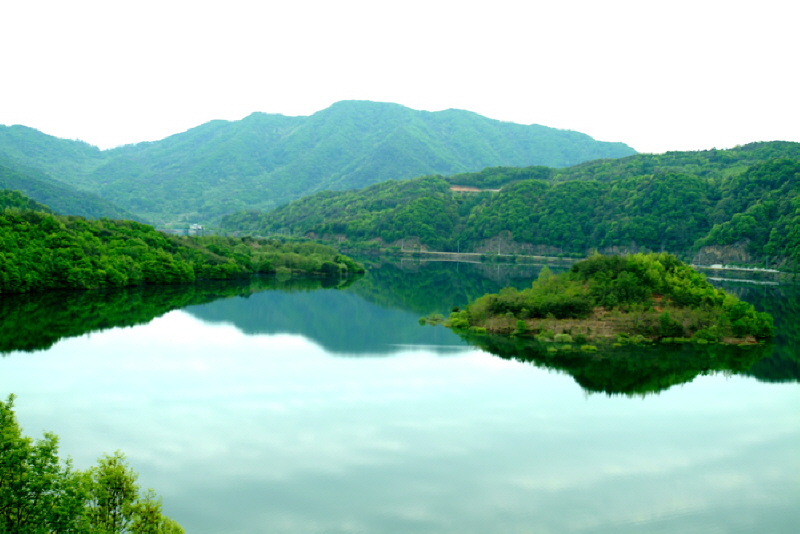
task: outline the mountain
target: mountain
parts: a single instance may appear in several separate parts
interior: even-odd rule
[[[75,178],[88,174],[91,170],[104,163],[106,159],[104,153],[97,148],[84,142],[57,138],[45,134],[35,129],[23,125],[0,126],[0,158],[8,167],[34,169],[53,178],[75,185],[83,185]]]
[[[468,111],[452,110],[437,112],[416,111],[396,104],[344,100],[308,117],[290,117],[274,114],[255,113],[239,121],[213,121],[165,139],[102,151],[81,142],[53,138],[26,127],[0,127],[0,158],[41,171],[64,183],[98,195],[141,217],[155,221],[208,221],[225,214],[246,209],[266,210],[317,191],[353,189],[392,179],[402,179],[431,173],[448,174],[477,171],[486,167],[544,165],[558,168],[600,158],[616,158],[636,154],[628,145],[595,141],[585,134],[535,125],[528,126],[489,119]]]
[[[0,126],[0,189],[16,190],[62,214],[78,215],[90,218],[106,217],[120,219],[137,218],[134,214],[87,190],[87,183],[79,179],[106,161],[105,155],[97,148],[83,142],[56,138],[25,126],[17,125],[9,127]]]
[[[582,256],[595,247],[602,252],[669,251],[687,259],[698,253],[701,263],[779,264],[791,269],[800,259],[800,143],[773,142],[752,144],[732,149],[630,156],[622,159],[596,161],[562,169],[542,167],[512,168],[500,167],[446,177],[435,175],[377,184],[356,191],[320,192],[267,213],[241,212],[224,217],[220,223],[223,230],[261,235],[289,233],[339,241],[364,242],[456,252],[562,254]]]
[[[24,167],[12,162],[0,159],[0,189],[18,191],[40,204],[44,204],[57,213],[75,215],[92,218],[132,219],[136,217],[131,213],[92,193],[80,190],[52,178],[40,170]]]

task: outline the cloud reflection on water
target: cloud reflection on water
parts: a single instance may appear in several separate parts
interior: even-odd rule
[[[336,359],[320,346],[297,335],[245,335],[229,324],[206,324],[181,311],[170,313],[145,326],[112,330],[62,341],[47,353],[15,354],[1,361],[3,391],[18,393],[18,416],[28,435],[51,429],[61,437],[61,453],[72,456],[80,468],[89,465],[103,452],[125,450],[145,487],[153,487],[164,497],[166,511],[192,532],[543,532],[698,531],[727,522],[745,531],[749,525],[780,525],[796,520],[799,460],[794,448],[800,437],[800,396],[796,387],[737,377],[709,376],[645,399],[584,394],[571,378],[466,348],[457,358],[444,358],[415,346],[387,358]]]

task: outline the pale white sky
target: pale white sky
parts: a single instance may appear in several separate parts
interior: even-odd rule
[[[643,152],[721,148],[763,140],[800,140],[798,3],[793,0],[748,2],[736,0],[576,0],[467,2],[447,0],[366,1],[144,0],[1,0],[0,15],[0,125],[23,124],[55,136],[83,140],[103,148],[166,137],[214,119],[238,120],[255,111],[307,116],[340,100],[353,99],[393,102],[420,110],[465,109],[494,119],[581,131],[603,141],[622,141]]]

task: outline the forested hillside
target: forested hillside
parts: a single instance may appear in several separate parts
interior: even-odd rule
[[[363,267],[329,247],[313,243],[287,243],[264,239],[238,239],[218,237],[178,237],[165,235],[146,225],[132,221],[90,220],[73,216],[58,216],[42,211],[11,207],[0,210],[0,293],[21,293],[54,289],[84,289],[133,286],[146,284],[159,285],[186,283],[204,279],[226,279],[246,276],[253,273],[298,272],[331,277],[343,276],[363,271]],[[14,193],[0,192],[0,199],[9,198],[17,204],[24,202]]]
[[[0,189],[13,190],[19,191],[36,202],[49,206],[58,213],[68,214],[94,218],[106,217],[120,219],[130,219],[135,218],[133,214],[92,193],[80,190],[54,179],[38,170],[24,167],[0,159]]]
[[[563,167],[599,158],[618,158],[636,153],[628,145],[595,141],[585,134],[535,125],[522,125],[492,120],[467,111],[423,112],[388,103],[344,101],[308,117],[255,113],[239,121],[213,121],[157,142],[149,142],[102,151],[81,142],[57,139],[22,126],[0,127],[0,158],[14,168],[32,168],[65,185],[93,193],[135,214],[139,219],[157,222],[206,222],[224,214],[247,209],[267,209],[319,191],[353,189],[392,179],[401,179],[428,174],[448,174],[478,171],[486,167],[541,165]],[[3,187],[18,189],[64,213],[73,214],[40,195],[40,191],[10,184]]]
[[[633,156],[628,158],[593,162],[566,169],[530,168],[489,168],[481,172],[444,177],[435,175],[374,185],[359,191],[325,192],[301,199],[268,213],[244,212],[224,217],[222,226],[226,231],[258,234],[289,233],[356,242],[371,241],[400,246],[419,241],[423,247],[443,251],[536,252],[540,253],[585,255],[591,248],[606,251],[668,251],[687,259],[700,252],[724,262],[728,253],[733,261],[793,267],[800,258],[800,143],[773,142],[752,144],[732,149]]]

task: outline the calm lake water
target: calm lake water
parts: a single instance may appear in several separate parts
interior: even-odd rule
[[[419,326],[418,317],[447,310],[507,284],[527,285],[536,272],[452,264],[376,268],[346,288],[315,288],[319,283],[276,283],[269,280],[194,288],[5,299],[0,306],[0,394],[17,393],[17,414],[26,434],[39,438],[45,429],[60,435],[62,456],[72,456],[77,467],[86,468],[105,452],[124,450],[143,487],[152,487],[163,497],[165,512],[192,533],[728,533],[795,533],[800,523],[800,330],[800,299],[794,288],[731,286],[732,291],[773,313],[783,332],[765,359],[752,363],[747,355],[719,363],[716,353],[695,368],[686,355],[644,355],[642,361],[593,359],[498,356],[478,348],[442,327]]]

